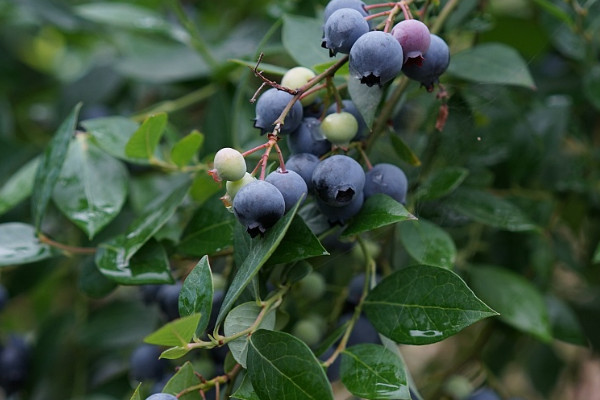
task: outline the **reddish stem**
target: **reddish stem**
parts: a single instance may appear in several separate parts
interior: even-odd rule
[[[273,145],[269,141],[270,146],[268,146],[264,154],[262,155],[260,163],[262,164],[260,177],[259,178],[260,180],[264,180],[266,171],[266,167],[271,149],[272,149]]]
[[[246,151],[242,153],[243,158],[244,157],[268,146],[269,144],[269,142],[267,142],[254,148]]]
[[[361,155],[361,156],[365,162],[366,166],[367,166],[368,170],[371,170],[373,167],[366,153],[362,147],[363,146],[358,146],[357,148]]]
[[[372,9],[388,7],[392,8],[392,7],[396,6],[397,3],[395,2],[389,2],[387,3],[381,3],[369,5],[367,5],[363,8],[368,11]]]
[[[284,173],[286,172],[285,162],[283,156],[282,152],[280,148],[276,142],[274,145],[274,146],[279,158],[281,172]]]
[[[403,13],[406,20],[413,19],[413,17],[408,6],[405,2],[400,2],[399,5],[402,10]]]
[[[371,20],[379,17],[386,16],[390,14],[391,10],[386,10],[388,11],[378,12],[380,13],[371,14],[365,17],[365,20]]]

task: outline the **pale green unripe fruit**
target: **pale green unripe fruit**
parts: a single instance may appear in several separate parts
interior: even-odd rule
[[[282,78],[281,85],[288,88],[293,89],[298,89],[306,84],[306,83],[317,75],[311,70],[307,68],[303,67],[294,67],[287,71]],[[301,103],[304,107],[310,104],[317,98],[317,93],[315,92],[301,99]]]
[[[238,191],[244,186],[253,181],[257,179],[250,174],[246,172],[242,178],[236,181],[226,181],[226,191],[229,196],[231,200],[233,200]]]
[[[355,117],[351,114],[347,112],[342,112],[338,113],[333,113],[326,116],[321,123],[321,132],[325,138],[329,140],[332,144],[342,146],[347,145],[356,135],[358,131],[358,123]]]
[[[237,150],[230,148],[221,148],[216,154],[214,160],[214,166],[220,179],[228,181],[236,181],[242,179],[246,173],[246,163],[242,154]]]
[[[301,280],[298,282],[298,286],[301,297],[310,300],[316,300],[322,297],[325,292],[326,288],[326,283],[324,277],[320,274],[316,272],[311,272]]]
[[[309,346],[313,346],[317,344],[321,340],[322,333],[318,325],[315,321],[308,319],[304,319],[299,321],[293,326],[292,331],[293,335],[303,341]]]

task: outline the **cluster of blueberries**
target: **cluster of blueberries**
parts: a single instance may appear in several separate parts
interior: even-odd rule
[[[30,347],[26,340],[21,336],[14,334],[8,337],[4,343],[0,343],[0,392],[4,391],[8,396],[21,390],[25,384],[28,376],[30,364],[31,352]],[[0,285],[0,312],[8,302],[9,296],[7,289],[2,285]]]

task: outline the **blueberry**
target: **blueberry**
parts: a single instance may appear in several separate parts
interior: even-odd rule
[[[338,53],[348,54],[352,46],[360,36],[368,32],[370,28],[368,23],[359,11],[349,8],[342,8],[335,11],[326,21],[323,28],[323,36],[322,47],[329,49],[329,55],[334,56]]]
[[[366,6],[364,2],[359,0],[331,0],[325,8],[323,16],[326,22],[332,14],[336,11],[343,8],[348,8],[353,9],[357,11],[364,17],[369,16],[368,12],[365,8]]]
[[[407,20],[403,20],[395,25],[391,32],[392,36],[399,42],[403,50],[404,62],[410,62],[410,59],[415,59],[414,63],[420,65],[423,59],[423,55],[428,49],[430,45],[430,33],[428,28],[423,22],[412,19]]]
[[[365,274],[361,272],[361,274],[354,276],[350,282],[348,286],[348,293],[347,302],[355,306],[359,303],[364,288],[365,278]],[[382,278],[376,274],[376,282],[379,282]]]
[[[8,291],[7,290],[4,286],[0,284],[0,311],[4,308],[8,301],[9,297]]]
[[[176,319],[180,317],[179,310],[179,295],[181,291],[182,286],[182,282],[178,282],[171,285],[161,285],[161,286],[157,294],[157,301],[160,308],[166,316],[168,320],[172,320]]]
[[[331,143],[324,138],[320,130],[321,123],[319,119],[311,117],[308,117],[303,119],[298,128],[287,137],[288,147],[292,154],[305,153],[310,153],[319,157],[325,154],[331,150]]]
[[[291,170],[283,172],[279,168],[267,176],[265,180],[266,181],[274,185],[281,193],[284,199],[285,205],[285,214],[294,207],[302,196],[305,201],[308,191],[307,186],[303,178],[297,173]]]
[[[177,397],[171,394],[163,393],[155,393],[145,399],[147,400],[177,400]]]
[[[257,179],[247,172],[246,172],[242,179],[234,181],[226,181],[226,190],[231,200],[233,200],[238,191],[244,186],[253,181]]]
[[[355,105],[352,100],[344,99],[346,100],[342,100],[341,111],[347,112],[353,115],[356,119],[358,123],[358,131],[356,135],[351,141],[358,141],[363,139],[365,134],[367,131],[367,126],[365,121],[362,115]],[[331,114],[337,112],[337,104],[333,103],[327,110],[326,114]]]
[[[312,178],[313,186],[317,196],[324,204],[334,207],[341,207],[349,204],[357,197],[362,196],[362,193],[365,181],[365,175],[363,170],[359,163],[350,157],[343,155],[334,155],[320,162],[314,170]]]
[[[347,348],[358,344],[367,343],[381,344],[381,340],[378,333],[368,319],[362,314],[357,320],[347,342]],[[343,323],[351,318],[351,314],[346,314],[341,317],[340,321]]]
[[[493,390],[490,388],[484,387],[477,390],[470,395],[467,399],[468,400],[501,400],[501,397]]]
[[[157,301],[157,296],[160,289],[161,285],[143,285],[139,287],[142,297],[143,302],[147,305],[149,305]]]
[[[273,131],[275,121],[278,119],[284,109],[294,96],[289,93],[272,88],[264,92],[258,99],[256,103],[256,117],[254,127],[261,129],[261,134]],[[289,133],[295,130],[301,123],[303,116],[303,110],[301,102],[295,102],[286,116],[281,127],[281,133]]]
[[[448,46],[443,39],[436,35],[431,34],[431,41],[428,51],[423,55],[424,59],[422,65],[410,64],[405,64],[402,70],[406,76],[421,83],[428,91],[432,91],[434,84],[439,81],[439,76],[444,73],[448,66],[450,61],[450,54]]]
[[[136,381],[153,380],[160,380],[163,376],[166,365],[166,361],[160,358],[161,351],[159,347],[144,343],[134,349],[130,358],[130,371],[131,375]]]
[[[333,144],[339,146],[347,146],[352,139],[358,134],[358,122],[354,116],[350,113],[342,111],[343,112],[329,114],[324,118],[321,124],[321,131],[326,138]]]
[[[316,167],[320,161],[316,155],[308,153],[299,153],[293,155],[289,157],[285,165],[287,169],[295,172],[299,174],[304,180],[307,186],[308,191],[312,191],[313,188],[312,183],[312,178],[313,172]]]
[[[329,223],[333,225],[337,224],[342,225],[346,223],[351,218],[357,214],[361,209],[364,202],[364,196],[362,192],[359,192],[349,203],[341,207],[331,206],[325,203],[318,198],[317,199],[317,204],[322,214],[326,216]]]
[[[22,337],[13,335],[9,338],[4,348],[0,350],[0,385],[9,395],[22,389],[28,377],[30,361],[30,348]]]
[[[242,225],[246,227],[248,233],[253,237],[259,234],[263,235],[267,229],[274,225],[283,215],[285,211],[285,201],[282,194],[275,186],[268,182],[261,180],[251,182],[241,188],[235,197],[233,204],[234,213]]]
[[[239,151],[231,148],[222,148],[215,154],[214,161],[214,166],[220,179],[228,181],[236,181],[242,179],[246,172],[246,164],[245,159]]]
[[[360,82],[370,87],[374,85],[382,85],[393,79],[401,72],[403,61],[403,52],[402,48],[398,42],[391,34],[380,31],[371,31],[361,36],[352,47],[350,52],[349,67],[351,75],[360,80]]]
[[[365,181],[364,192],[366,199],[376,193],[382,193],[388,195],[400,203],[405,204],[406,200],[407,186],[407,178],[403,171],[398,167],[394,165],[385,163],[377,164],[365,174]]]

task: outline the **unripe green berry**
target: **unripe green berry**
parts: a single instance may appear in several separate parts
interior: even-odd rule
[[[309,81],[317,75],[311,70],[307,68],[303,67],[294,67],[287,71],[282,78],[281,85],[288,88],[293,89],[298,89],[303,86]],[[317,93],[315,92],[301,99],[301,103],[304,107],[310,104],[317,98]]]
[[[318,325],[315,321],[308,319],[304,319],[297,322],[294,326],[292,330],[293,335],[303,341],[309,346],[313,346],[317,344],[321,338],[322,333]]]
[[[246,163],[242,154],[237,150],[230,148],[221,148],[216,154],[214,160],[214,166],[220,179],[228,181],[237,181],[243,178],[246,173]]]
[[[315,272],[311,272],[301,280],[298,283],[299,291],[302,298],[310,300],[316,300],[322,297],[325,292],[326,288],[326,283],[324,277],[319,273]]]
[[[356,135],[358,131],[358,123],[355,117],[351,114],[347,112],[342,112],[338,113],[333,113],[326,116],[321,123],[321,132],[325,138],[329,140],[332,144],[342,146],[347,145]]]
[[[226,191],[232,201],[239,190],[244,186],[253,181],[257,179],[250,174],[250,173],[246,172],[242,178],[238,180],[234,181],[226,181]]]

